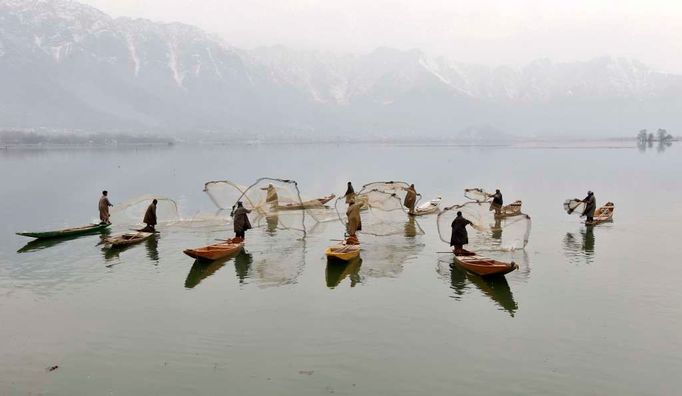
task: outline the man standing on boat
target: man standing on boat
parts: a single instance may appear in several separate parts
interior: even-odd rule
[[[109,207],[113,206],[108,199],[108,191],[104,190],[106,191],[102,191],[102,196],[99,201],[99,211],[100,219],[102,223],[111,224],[110,219]]]
[[[593,217],[596,209],[596,199],[592,191],[588,191],[587,197],[582,200],[586,205],[584,211],[582,215],[587,217],[586,223],[588,224],[594,221]]]
[[[503,199],[502,194],[499,189],[496,189],[496,190],[495,194],[491,195],[492,201],[490,207],[490,211],[494,210],[496,215],[500,215],[503,207]]]
[[[268,186],[264,188],[262,188],[262,190],[266,190],[266,203],[271,205],[274,208],[278,206],[278,194],[276,188],[272,184],[268,184]]]
[[[457,216],[453,221],[451,225],[452,231],[450,245],[454,247],[454,251],[455,255],[460,255],[464,253],[463,246],[468,244],[468,234],[466,228],[467,225],[473,225],[473,223],[462,216],[462,212],[458,210]]]
[[[347,232],[350,237],[356,238],[356,232],[362,230],[362,224],[361,220],[360,211],[362,207],[362,203],[356,203],[355,199],[351,199],[350,204],[348,208],[346,213],[348,222],[347,227]]]
[[[145,213],[143,221],[146,225],[142,232],[150,232],[154,233],[157,222],[156,210],[158,201],[154,199],[147,209]]]
[[[252,228],[251,224],[249,220],[248,215],[251,211],[243,207],[242,201],[237,202],[237,208],[232,212],[235,237],[233,241],[238,242],[243,242],[245,238],[245,232]]]
[[[405,190],[407,193],[405,197],[404,202],[405,208],[406,206],[408,210],[408,214],[412,215],[415,214],[415,208],[417,197],[417,193],[414,184],[411,184],[410,187],[406,188]]]
[[[355,196],[355,192],[351,182],[349,181],[347,184],[347,189],[345,195],[344,193],[345,203],[349,205],[350,205],[352,200],[354,200]]]

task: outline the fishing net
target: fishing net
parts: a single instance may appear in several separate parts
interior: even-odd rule
[[[565,211],[569,214],[573,214],[578,216],[582,216],[583,212],[584,212],[586,207],[586,203],[581,200],[576,198],[572,199],[568,199],[564,202],[563,206]]]
[[[364,278],[396,278],[412,263],[416,263],[419,259],[420,255],[425,247],[425,245],[420,239],[412,238],[407,238],[396,236],[381,237],[380,239],[370,237],[363,240],[363,245],[361,253],[363,264],[360,270],[360,275]]]
[[[464,195],[466,198],[479,203],[489,201],[491,194],[487,193],[481,188],[469,188],[464,190]]]
[[[205,183],[203,192],[206,192],[209,197],[219,210],[231,210],[233,206],[245,192],[247,188],[246,186],[240,185],[228,180],[222,180],[220,181],[210,181]],[[246,205],[251,203],[245,202]]]
[[[175,201],[169,198],[149,194],[136,197],[119,204],[115,204],[111,209],[111,221],[115,224],[125,224],[129,225],[138,224],[142,224],[145,213],[147,209],[154,199],[158,200],[156,209],[157,221],[159,225],[168,225],[176,223],[181,220],[177,204]]]
[[[358,195],[362,195],[368,192],[373,191],[377,191],[389,194],[393,194],[400,198],[401,203],[403,203],[407,194],[407,190],[410,186],[410,184],[406,182],[402,181],[378,181],[366,184],[365,184],[359,192]],[[422,197],[418,192],[415,207],[418,206],[419,202]]]
[[[360,213],[362,222],[362,228],[358,233],[369,235],[380,236],[401,235],[410,236],[423,235],[424,231],[414,219],[409,216],[401,198],[395,190],[368,190],[364,187],[356,196],[355,200],[363,203],[363,208]],[[338,218],[345,227],[347,223],[345,198],[341,197],[335,201],[335,207]]]
[[[511,251],[525,248],[528,242],[531,229],[531,220],[528,215],[521,213],[514,216],[496,217],[494,211],[490,211],[490,205],[486,203],[469,202],[462,205],[456,205],[443,209],[438,216],[437,223],[440,240],[449,244],[451,235],[451,225],[458,211],[462,212],[462,216],[473,223],[473,229],[468,230],[469,238],[469,245],[475,250],[494,250]]]
[[[271,178],[260,178],[249,186],[243,186],[228,180],[206,182],[204,190],[216,206],[220,209],[231,211],[240,200],[244,207],[252,212],[249,216],[252,224],[255,228],[263,227],[271,231],[278,230],[293,230],[298,231],[306,235],[307,229],[312,227],[324,217],[322,211],[325,207],[321,202],[303,201],[296,181]],[[331,219],[332,215],[327,215],[326,219]],[[315,212],[320,209],[320,213]]]

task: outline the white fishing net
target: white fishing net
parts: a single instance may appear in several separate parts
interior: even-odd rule
[[[485,191],[481,188],[468,188],[464,190],[464,195],[466,198],[479,203],[485,202],[489,200],[491,195]]]
[[[415,219],[410,217],[407,210],[403,204],[404,196],[401,198],[398,192],[400,187],[396,184],[389,184],[394,188],[382,190],[376,189],[368,190],[366,186],[356,195],[356,201],[362,202],[364,206],[360,213],[362,221],[362,229],[358,232],[362,234],[378,236],[403,235],[409,236],[422,235],[425,233]],[[338,218],[345,227],[347,223],[346,211],[348,206],[345,202],[345,198],[341,197],[335,201],[335,207]]]
[[[147,209],[154,199],[158,200],[156,209],[157,221],[159,225],[169,225],[174,224],[181,220],[177,203],[172,199],[151,194],[147,194],[129,199],[121,203],[111,202],[115,205],[110,209],[112,224],[119,224],[134,225],[143,223],[143,219]]]
[[[564,202],[563,206],[565,211],[569,214],[577,215],[581,217],[586,208],[586,203],[576,198],[573,199],[568,199]]]
[[[451,225],[456,216],[458,211],[462,211],[462,216],[473,223],[473,229],[468,229],[469,245],[474,250],[494,250],[511,251],[525,248],[529,239],[531,228],[531,220],[529,216],[522,213],[512,216],[496,217],[495,212],[491,211],[488,203],[469,202],[461,205],[456,205],[443,209],[438,216],[437,221],[439,236],[442,241],[449,244],[452,230]]]

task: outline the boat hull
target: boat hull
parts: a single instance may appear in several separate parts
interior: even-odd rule
[[[210,261],[214,261],[226,258],[238,253],[243,249],[244,243],[221,243],[193,249],[187,249],[182,252],[188,256],[197,260]]]
[[[328,247],[325,251],[325,254],[329,260],[349,261],[359,257],[360,251],[360,245],[336,245]]]
[[[109,245],[112,248],[118,248],[132,245],[140,243],[155,235],[154,233],[137,232],[135,233],[127,233],[115,236],[110,237],[105,240],[105,244]]]
[[[455,263],[466,270],[483,277],[490,276],[502,276],[517,269],[519,267],[513,262],[507,263],[481,256],[475,255],[471,256],[455,256]]]
[[[109,227],[109,224],[91,224],[91,225],[60,230],[41,232],[23,232],[17,233],[17,235],[40,239],[51,239],[84,235],[87,235],[103,231]]]

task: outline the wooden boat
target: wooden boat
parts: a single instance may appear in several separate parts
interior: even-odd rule
[[[325,254],[328,259],[332,260],[349,261],[359,257],[360,249],[360,245],[342,244],[331,246],[325,250]]]
[[[68,228],[60,230],[40,232],[23,232],[17,233],[17,235],[35,238],[38,239],[48,239],[68,237],[86,235],[103,231],[111,225],[104,223],[100,223],[98,224],[91,224],[80,227]]]
[[[504,275],[518,268],[518,266],[513,262],[507,263],[484,257],[477,255],[456,256],[455,257],[455,263],[465,269],[480,276],[496,276]]]
[[[495,213],[495,218],[502,218],[516,216],[521,214],[522,205],[522,201],[518,200],[510,204],[502,207],[501,213]],[[492,207],[491,210],[495,210]]]
[[[198,260],[210,261],[214,261],[226,258],[235,254],[241,251],[244,245],[244,241],[236,242],[229,240],[224,242],[194,249],[187,249],[183,251],[188,256]]]
[[[126,233],[113,236],[109,237],[104,240],[104,244],[112,248],[123,247],[139,243],[155,235],[154,233],[140,232],[134,232],[130,233]]]
[[[321,208],[336,197],[333,193],[331,195],[324,197],[311,200],[300,203],[292,203],[283,205],[279,205],[275,206],[275,210],[297,210],[317,208]]]
[[[592,222],[585,222],[586,225],[597,225],[606,222],[612,221],[614,213],[615,207],[614,203],[608,202],[603,206],[595,210],[594,216]]]
[[[415,210],[414,216],[420,216],[438,213],[439,211],[439,206],[442,198],[438,197],[438,198],[430,200],[418,206]]]

